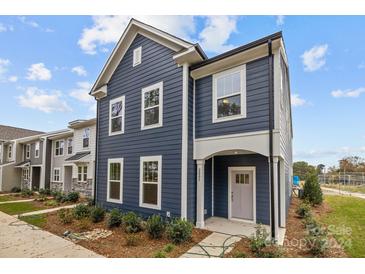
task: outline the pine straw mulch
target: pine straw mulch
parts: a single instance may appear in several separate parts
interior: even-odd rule
[[[57,212],[54,212],[47,214],[46,223],[42,225],[42,229],[46,230],[56,235],[63,237],[65,231],[69,231],[73,233],[79,233],[93,230],[94,229],[102,229],[111,230],[113,234],[105,238],[100,238],[96,240],[77,240],[76,243],[101,255],[111,258],[152,258],[157,252],[162,251],[166,244],[172,243],[170,242],[165,235],[162,239],[150,239],[146,231],[133,234],[129,234],[124,231],[123,227],[113,228],[111,229],[107,228],[107,223],[106,219],[99,223],[92,223],[89,219],[77,220],[73,220],[71,224],[64,224],[60,222]],[[212,233],[206,230],[197,229],[193,229],[192,238],[189,242],[178,245],[169,253],[165,253],[166,257],[170,257],[172,258],[181,256],[197,243],[198,243]],[[137,241],[136,246],[127,246],[127,237],[136,237]]]

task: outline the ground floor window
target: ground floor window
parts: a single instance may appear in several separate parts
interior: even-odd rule
[[[23,179],[25,180],[29,180],[29,168],[24,168],[23,171]]]
[[[157,209],[161,209],[161,176],[162,160],[162,156],[150,156],[146,157],[141,157],[140,160],[140,206],[145,207]]]
[[[109,159],[108,162],[108,174],[107,197],[107,201],[113,202],[122,203],[123,193],[123,158],[120,158],[116,159]]]
[[[78,166],[78,182],[86,182],[87,180],[87,166]]]
[[[53,175],[53,181],[56,182],[60,182],[60,168],[54,168]]]

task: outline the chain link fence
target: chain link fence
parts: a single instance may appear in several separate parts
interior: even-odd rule
[[[318,175],[319,182],[322,186],[352,192],[356,192],[365,193],[365,172],[339,172],[337,173],[327,173]]]

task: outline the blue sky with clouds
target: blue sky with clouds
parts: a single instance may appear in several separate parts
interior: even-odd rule
[[[294,160],[306,160],[313,163],[336,164],[340,157],[351,155],[365,156],[365,127],[362,120],[365,115],[365,39],[364,31],[365,17],[343,16],[199,16],[137,16],[136,18],[191,41],[199,42],[208,55],[212,56],[277,31],[283,30],[290,67],[293,113],[294,137]],[[0,118],[0,123],[15,126],[47,131],[65,128],[70,120],[93,117],[95,113],[95,102],[87,94],[120,35],[129,21],[129,16],[110,17],[106,16],[93,17],[89,16],[0,16]]]

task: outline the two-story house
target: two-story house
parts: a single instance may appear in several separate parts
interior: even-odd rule
[[[52,142],[52,154],[51,165],[50,184],[51,189],[65,191],[65,192],[76,191],[86,196],[93,197],[94,181],[95,151],[96,133],[96,118],[88,120],[77,120],[69,123],[69,129],[54,135],[48,137]]]
[[[226,220],[232,222],[253,224],[260,223],[270,226],[272,238],[279,239],[279,228],[285,228],[287,212],[291,194],[292,162],[292,130],[288,63],[281,31],[211,58],[207,58],[200,46],[183,40],[139,21],[132,19],[125,30],[90,92],[97,100],[96,194],[96,201],[107,208],[119,208],[123,210],[132,210],[142,215],[159,214],[169,217],[181,217],[195,222],[198,228],[208,227],[212,220]]]

